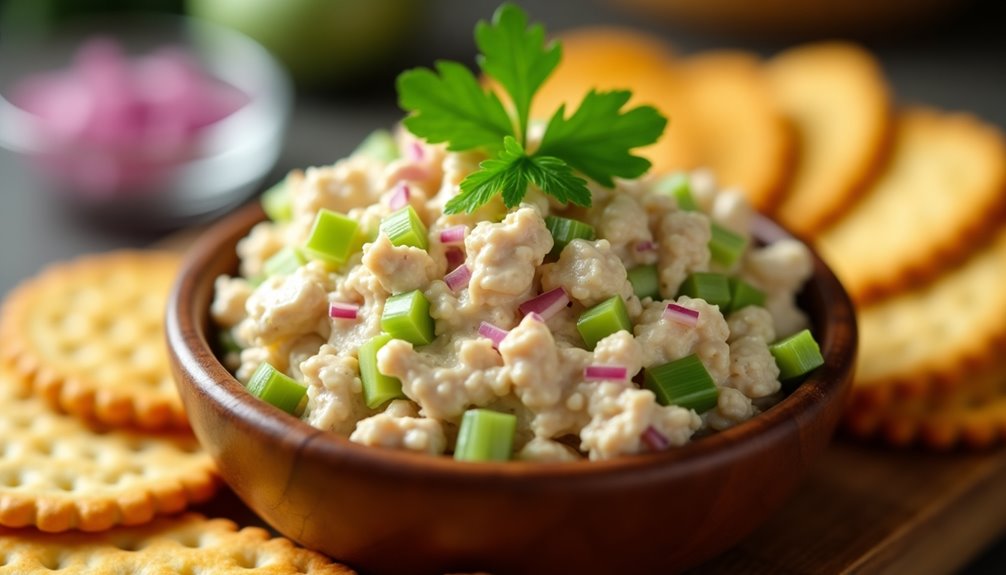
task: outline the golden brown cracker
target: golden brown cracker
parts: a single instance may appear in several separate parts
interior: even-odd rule
[[[656,143],[637,151],[653,163],[653,172],[666,172],[678,167],[670,159],[693,166],[699,162],[692,145],[694,139],[678,121],[683,109],[683,90],[671,46],[661,38],[626,28],[598,26],[574,29],[560,34],[563,52],[560,64],[534,97],[532,117],[545,122],[565,103],[567,115],[572,113],[590,89],[604,90],[627,89],[634,92],[628,106],[652,105],[670,119],[664,133]]]
[[[187,573],[205,575],[241,574],[280,575],[284,574],[329,575],[350,575],[354,572],[316,552],[297,547],[286,538],[273,538],[263,529],[252,527],[239,530],[233,522],[225,519],[207,519],[197,514],[189,513],[178,517],[162,518],[142,527],[118,528],[99,534],[70,533],[48,534],[30,530],[16,530],[0,528],[0,574],[23,575],[30,573],[55,571],[67,575],[118,575],[126,573]]]
[[[689,57],[682,66],[683,80],[686,87],[686,106],[676,114],[677,126],[694,140],[698,164],[689,164],[686,158],[669,158],[668,163],[675,168],[692,169],[698,167],[710,167],[721,185],[740,188],[755,208],[764,212],[772,211],[780,200],[791,170],[793,147],[793,137],[773,97],[758,58],[748,53],[731,51],[715,51]]]
[[[179,265],[179,256],[168,252],[145,251],[123,251],[84,257],[72,262],[56,265],[18,287],[5,304],[0,322],[0,341],[3,359],[46,399],[63,410],[115,426],[134,426],[146,429],[187,428],[187,421],[170,372],[163,332],[163,316],[167,299]]]
[[[975,389],[974,376],[996,368],[1006,346],[1006,289],[1001,288],[1006,282],[1006,229],[991,242],[959,266],[927,285],[904,292],[859,309],[857,315],[859,327],[859,356],[853,389],[853,408],[873,409],[920,397],[932,398],[955,393],[968,386]]]
[[[886,155],[892,129],[890,93],[880,65],[870,53],[853,44],[842,42],[821,42],[799,46],[780,53],[767,62],[765,70],[774,99],[796,133],[797,148],[792,176],[783,199],[774,214],[779,221],[798,235],[810,237],[837,218],[864,189]]]
[[[35,526],[44,531],[55,532],[68,530],[99,531],[119,524],[132,525],[148,522],[157,514],[179,512],[190,503],[207,500],[215,492],[216,482],[213,463],[191,435],[149,436],[125,430],[102,431],[93,429],[80,419],[51,411],[44,401],[31,395],[22,397],[12,374],[5,368],[0,368],[0,493],[0,525],[12,527]]]
[[[867,191],[843,217],[818,236],[817,246],[856,302],[863,304],[922,282],[962,259],[1002,222],[1006,204],[1002,196],[1006,188],[1006,147],[1000,131],[971,116],[960,114],[948,114],[926,108],[908,108],[899,115],[890,157]]]

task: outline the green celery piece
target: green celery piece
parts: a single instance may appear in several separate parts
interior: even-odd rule
[[[372,338],[359,347],[358,359],[364,398],[368,408],[375,409],[393,399],[405,399],[401,384],[397,378],[380,373],[377,366],[377,352],[394,338],[390,334],[382,333]]]
[[[410,292],[394,295],[386,300],[381,319],[381,329],[397,339],[401,339],[417,345],[426,345],[432,342],[434,338],[434,323],[429,313],[430,305],[424,294],[418,289]]]
[[[290,377],[277,370],[271,364],[263,363],[254,372],[246,387],[251,394],[276,407],[292,415],[296,415],[307,392],[307,388]]]
[[[752,305],[757,306],[764,306],[765,294],[760,290],[756,288],[749,283],[739,278],[731,277],[728,281],[731,297],[728,313],[731,313]]]
[[[411,205],[407,205],[382,219],[379,230],[387,235],[392,244],[396,246],[410,246],[425,250],[428,249],[427,229]]]
[[[324,208],[319,211],[308,238],[303,247],[303,253],[313,259],[318,259],[333,264],[340,265],[346,261],[362,244],[359,232],[359,226],[356,221],[342,214]]]
[[[547,216],[545,220],[546,226],[550,232],[553,238],[554,244],[549,256],[552,259],[557,259],[560,255],[563,249],[574,239],[581,239],[592,241],[596,238],[595,229],[588,224],[572,219],[555,216]]]
[[[263,209],[269,219],[275,222],[287,222],[293,219],[293,210],[292,199],[286,185],[286,181],[282,180],[263,193],[260,200]]]
[[[712,261],[728,268],[733,266],[740,258],[746,249],[748,244],[748,239],[714,222],[711,225],[711,237],[709,245]]]
[[[379,129],[370,133],[358,146],[352,153],[353,156],[361,155],[370,157],[384,163],[388,163],[399,158],[400,154],[397,143],[392,134],[387,130]]]
[[[797,333],[770,345],[769,349],[774,358],[780,370],[780,380],[790,380],[804,375],[824,363],[818,344],[807,328]]]
[[[699,211],[699,206],[695,201],[691,191],[690,178],[685,172],[679,172],[663,178],[655,184],[656,191],[674,198],[679,209],[685,211]]]
[[[704,300],[710,304],[719,306],[721,310],[728,310],[731,302],[731,294],[727,277],[723,274],[707,272],[693,272],[686,279],[679,289],[678,296],[683,295]]]
[[[635,295],[641,299],[648,297],[655,299],[659,299],[659,274],[656,265],[640,265],[627,271],[627,275],[628,279],[632,285]]]
[[[584,312],[577,321],[577,328],[588,349],[592,350],[600,340],[622,329],[631,333],[632,327],[624,302],[620,296],[616,295]]]
[[[289,246],[284,248],[272,256],[264,263],[263,268],[267,277],[279,275],[288,275],[294,272],[302,265],[306,263],[305,259],[298,248]]]
[[[460,426],[454,454],[455,461],[505,461],[511,459],[516,423],[516,415],[484,409],[469,409],[464,413]]]
[[[644,386],[652,391],[661,405],[676,405],[702,413],[716,407],[719,393],[715,383],[697,355],[693,354],[659,366],[646,368],[644,372]]]

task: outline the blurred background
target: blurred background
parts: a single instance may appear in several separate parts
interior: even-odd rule
[[[186,225],[203,224],[256,195],[294,168],[330,163],[348,154],[372,129],[392,126],[401,116],[394,93],[394,77],[401,69],[451,58],[474,66],[473,23],[492,14],[498,0],[0,0],[0,231],[0,295],[50,262],[115,247],[148,245]],[[740,48],[768,57],[800,42],[837,38],[856,40],[871,51],[881,63],[898,105],[917,103],[970,112],[1003,129],[1006,125],[1006,38],[998,3],[988,0],[851,0],[827,2],[792,0],[554,0],[520,3],[553,34],[585,25],[607,24],[628,26],[665,38],[681,56],[718,48]],[[968,567],[968,573],[1006,573],[1005,540]],[[96,122],[57,96],[82,89],[109,115]],[[115,111],[127,92],[135,114],[121,126]],[[192,102],[213,102],[211,115],[194,117]],[[268,52],[227,29],[237,29],[265,46]],[[98,35],[117,39],[110,44],[88,42]],[[126,72],[145,79],[122,85]],[[70,70],[87,79],[82,86],[67,75]],[[185,57],[163,48],[187,46]],[[212,24],[191,24],[182,17],[200,18]],[[35,119],[22,112],[35,105]]]

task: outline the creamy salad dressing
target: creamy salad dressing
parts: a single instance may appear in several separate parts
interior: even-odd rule
[[[693,194],[702,212],[679,211],[672,197],[656,192],[653,179],[617,182],[616,190],[594,187],[594,207],[568,209],[532,189],[521,206],[507,214],[498,197],[473,214],[442,215],[442,207],[468,173],[477,168],[478,154],[448,152],[399,135],[404,157],[386,164],[362,154],[288,176],[286,183],[293,200],[293,219],[287,223],[261,222],[238,244],[242,277],[219,277],[211,312],[219,327],[230,331],[242,351],[226,358],[243,383],[265,361],[308,386],[304,421],[362,444],[434,454],[452,451],[462,413],[475,405],[517,414],[516,458],[534,461],[611,458],[647,450],[642,434],[653,427],[673,446],[687,443],[700,429],[721,430],[747,420],[779,399],[779,372],[767,345],[806,326],[807,320],[794,303],[794,295],[811,274],[811,257],[804,245],[787,239],[766,247],[749,247],[734,271],[715,269],[710,262],[710,221],[747,236],[752,213],[740,193],[718,189],[708,171],[691,174]],[[265,261],[285,247],[302,245],[320,208],[336,210],[358,220],[363,230],[376,230],[398,185],[409,186],[409,201],[428,228],[429,250],[394,245],[380,232],[337,270],[312,260],[290,274],[270,277],[256,287],[243,277],[261,277]],[[437,338],[425,347],[394,339],[377,352],[379,372],[399,378],[407,400],[395,400],[375,410],[365,407],[356,355],[360,345],[380,332],[380,317],[388,296],[418,288],[428,298]],[[675,360],[696,353],[720,389],[717,406],[703,415],[682,407],[660,405],[652,392],[631,382],[584,381],[584,367],[594,364],[626,366],[632,376],[643,368]],[[717,306],[685,296],[675,297],[684,279],[694,271],[732,271],[766,293],[765,308],[749,306],[724,317]],[[574,323],[581,312],[617,294],[625,301],[634,332],[617,332],[601,340],[593,351],[587,351]],[[459,224],[468,226],[462,249],[472,277],[467,285],[453,291],[443,279],[448,270],[447,247],[440,242],[440,231]],[[597,240],[573,240],[553,263],[546,260],[554,243],[543,218],[551,214],[579,219],[595,226]],[[573,303],[544,322],[518,312],[519,304],[554,287],[563,287]],[[638,300],[625,270],[654,263],[658,264],[661,301]],[[669,301],[699,312],[697,324],[690,328],[664,316]],[[476,331],[482,321],[510,330],[497,349]],[[358,320],[329,318],[329,302],[359,304]]]

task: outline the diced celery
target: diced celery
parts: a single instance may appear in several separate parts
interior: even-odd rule
[[[434,323],[429,313],[430,305],[424,294],[418,289],[410,292],[394,295],[386,300],[381,319],[381,329],[395,338],[405,340],[416,345],[425,345],[431,343],[434,338]]]
[[[278,222],[286,222],[292,220],[293,212],[292,200],[288,191],[285,180],[283,180],[273,186],[262,194],[261,199],[261,204],[264,211],[271,221]]]
[[[716,223],[711,223],[711,237],[709,245],[712,261],[728,268],[733,266],[741,257],[748,245],[748,239]]]
[[[646,297],[650,297],[655,299],[659,298],[659,274],[656,265],[641,265],[628,270],[627,275],[636,296],[642,299]]]
[[[714,381],[697,355],[693,354],[659,366],[646,368],[644,372],[644,386],[655,394],[659,403],[663,405],[676,405],[702,413],[716,406],[718,399],[718,390]]]
[[[463,414],[453,458],[460,461],[505,461],[511,459],[516,423],[516,415],[484,409],[469,409]]]
[[[319,211],[308,238],[303,247],[303,253],[313,259],[318,259],[337,265],[344,263],[362,244],[359,232],[359,226],[356,221],[342,214],[324,208]]]
[[[731,301],[731,294],[727,278],[724,274],[705,272],[694,272],[688,276],[679,289],[679,295],[685,295],[692,298],[702,299],[712,305],[718,305],[721,310],[727,310]]]
[[[276,369],[268,363],[263,363],[254,372],[246,387],[251,394],[276,407],[290,414],[296,414],[307,392],[307,388]]]
[[[289,246],[284,248],[272,256],[264,263],[263,268],[267,277],[278,275],[288,275],[294,272],[302,265],[307,262],[298,248]]]
[[[392,244],[396,246],[411,246],[426,250],[428,245],[427,229],[412,206],[408,205],[383,218],[380,225],[380,231],[387,235]]]
[[[618,331],[623,330],[631,332],[632,326],[624,302],[620,296],[616,295],[584,312],[577,321],[577,328],[588,349],[592,350],[600,340]]]
[[[688,174],[681,172],[666,177],[658,181],[655,185],[656,191],[670,196],[674,198],[679,209],[685,211],[698,211],[699,207],[692,196],[690,180]]]
[[[351,155],[365,155],[385,163],[388,163],[400,157],[400,153],[397,143],[392,134],[387,130],[379,129],[370,133],[358,146]]]
[[[574,239],[584,239],[592,242],[596,236],[594,228],[586,223],[577,220],[555,216],[547,216],[545,220],[546,226],[550,232],[553,238],[553,247],[549,255],[550,258],[557,259],[565,247]]]
[[[780,370],[780,380],[790,380],[801,376],[820,366],[824,363],[818,344],[809,330],[805,329],[769,346],[770,351],[774,358]]]
[[[229,329],[220,329],[217,333],[217,341],[219,346],[219,350],[224,354],[239,353],[243,350],[238,344],[231,330]]]
[[[397,378],[380,373],[377,364],[377,352],[394,338],[390,334],[382,333],[372,338],[359,347],[358,360],[365,404],[372,409],[376,409],[388,401],[394,399],[405,398],[402,389],[401,383]]]
[[[739,278],[729,278],[728,282],[731,296],[728,313],[731,313],[752,305],[759,306],[764,305],[765,298],[765,294],[747,282]]]

